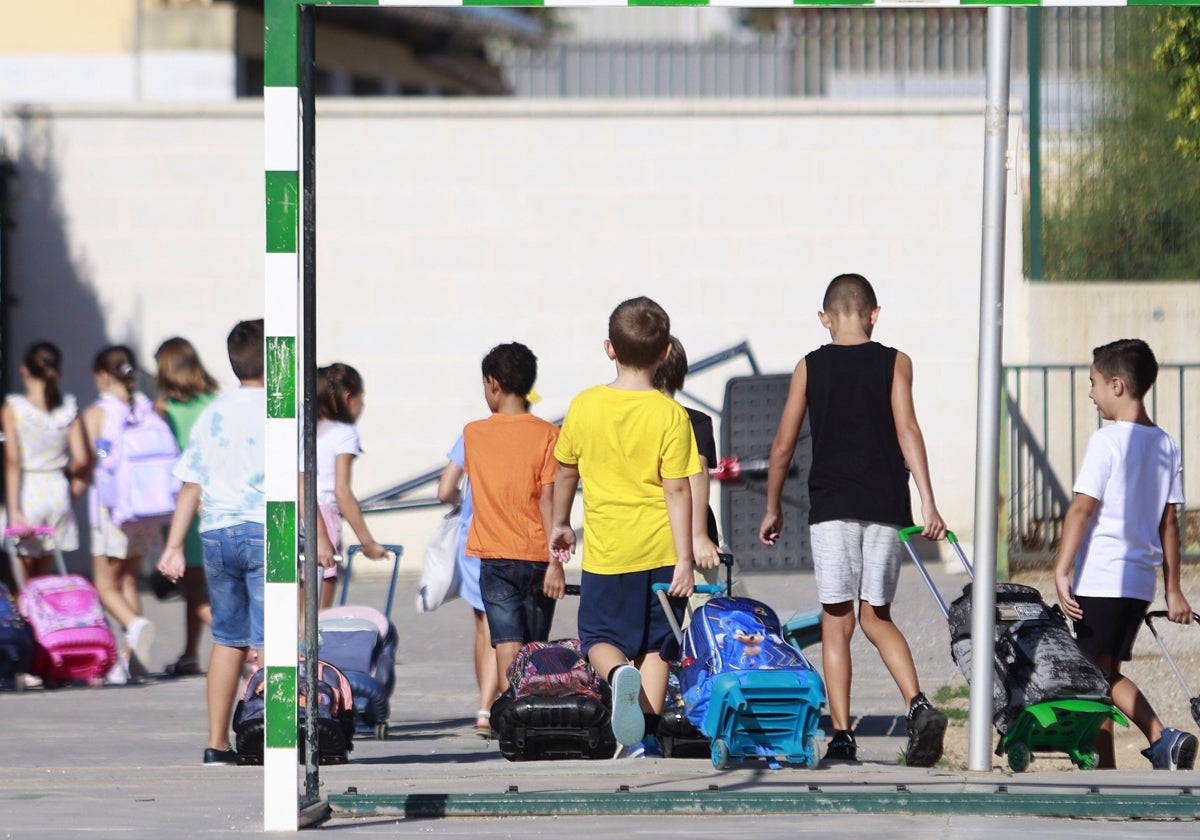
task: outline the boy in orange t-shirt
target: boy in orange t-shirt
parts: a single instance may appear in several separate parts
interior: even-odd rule
[[[528,347],[515,342],[496,346],[482,359],[484,397],[493,413],[488,418],[470,423],[464,428],[464,470],[471,482],[474,511],[468,534],[466,554],[481,559],[480,587],[497,662],[500,691],[507,689],[506,670],[523,644],[532,641],[548,641],[556,601],[566,593],[562,564],[550,560],[547,537],[551,524],[554,482],[558,465],[553,453],[559,430],[554,424],[530,414],[528,398],[537,376],[537,359]]]

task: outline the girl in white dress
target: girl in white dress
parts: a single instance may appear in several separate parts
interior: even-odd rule
[[[65,552],[79,549],[79,533],[71,503],[87,488],[92,466],[91,455],[75,397],[61,392],[61,353],[55,345],[44,341],[33,344],[28,350],[20,369],[25,393],[8,395],[0,411],[0,422],[5,438],[5,479],[8,525],[14,528],[52,526],[58,548]],[[42,539],[31,534],[18,540],[16,562],[20,562],[25,579],[50,572],[51,557]]]

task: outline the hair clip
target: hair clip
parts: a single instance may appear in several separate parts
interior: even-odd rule
[[[134,372],[135,369],[132,364],[127,361],[123,361],[117,366],[118,374],[122,376],[126,376]]]
[[[535,404],[541,401],[541,397],[535,390],[531,389],[525,396],[525,400],[530,404]]]

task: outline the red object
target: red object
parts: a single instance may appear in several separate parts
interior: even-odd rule
[[[723,482],[728,482],[740,480],[741,475],[741,463],[739,458],[735,456],[728,456],[719,458],[715,468],[711,470],[711,477],[715,480]]]

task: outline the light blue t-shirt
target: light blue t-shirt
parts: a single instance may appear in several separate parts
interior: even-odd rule
[[[471,487],[469,477],[465,477],[460,507],[461,511],[459,540],[456,559],[459,569],[460,588],[458,594],[476,610],[485,610],[479,584],[480,562],[478,558],[467,555],[466,548],[468,533],[473,513],[473,505]],[[447,457],[461,469],[465,467],[465,453],[464,438],[460,434]]]
[[[265,524],[265,389],[261,387],[243,387],[222,394],[203,411],[192,427],[187,447],[175,467],[174,475],[182,481],[198,484],[201,489],[201,514],[199,530],[203,533],[248,522]]]

